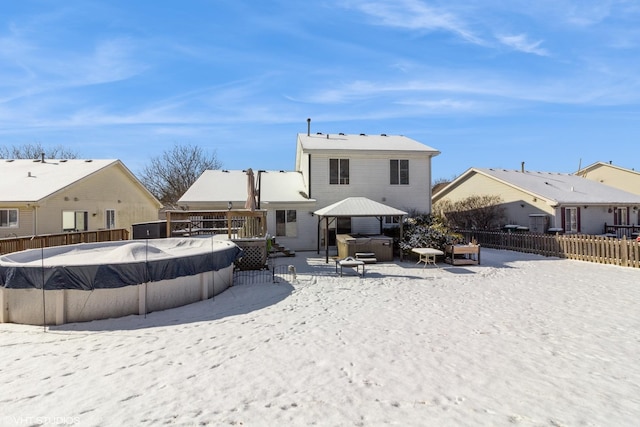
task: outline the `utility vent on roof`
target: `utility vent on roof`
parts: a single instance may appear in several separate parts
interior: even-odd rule
[[[86,159],[85,162],[89,163],[93,161],[92,159]]]
[[[339,135],[343,135],[342,136],[346,134],[342,133],[344,132],[340,132]]]
[[[322,132],[318,132],[315,134],[319,135],[322,135]]]
[[[67,162],[68,159],[61,159],[60,162],[63,163]]]
[[[15,160],[13,159],[7,159],[6,162],[12,162]]]
[[[382,133],[381,136],[385,137],[388,135],[386,133]]]
[[[366,134],[364,133],[360,133],[360,136],[366,136]]]
[[[40,162],[40,159],[34,159],[33,162]]]

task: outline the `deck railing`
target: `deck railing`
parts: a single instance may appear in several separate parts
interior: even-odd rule
[[[496,231],[468,230],[456,230],[469,241],[474,239],[484,247],[517,251],[606,264],[629,267],[640,268],[640,243],[634,239],[628,239],[625,235],[621,238],[589,235],[571,235],[524,233],[512,233]]]
[[[238,210],[179,210],[166,212],[167,228],[167,237],[190,236],[204,234],[225,234],[231,239],[243,238],[266,237],[266,210],[257,210],[253,211],[240,209]]]
[[[129,240],[129,231],[125,229],[108,229],[101,230],[74,232],[70,232],[55,234],[46,234],[40,235],[5,238],[0,239],[0,255],[13,252],[29,249],[33,249],[46,247],[67,245],[79,243],[86,243],[112,241]]]
[[[625,236],[628,238],[636,238],[640,232],[640,225],[613,225],[605,223],[604,226],[604,234],[614,237],[621,238]]]

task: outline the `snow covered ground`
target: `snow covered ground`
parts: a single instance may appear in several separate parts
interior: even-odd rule
[[[0,324],[0,425],[250,425],[337,425],[590,426],[636,426],[640,417],[640,270],[502,251],[483,249],[481,266],[423,268],[410,261],[369,265],[365,278],[358,278],[350,268],[344,277],[337,277],[333,263],[325,264],[322,255],[299,252],[295,258],[278,258],[279,264],[294,265],[298,276],[290,283],[253,283],[234,286],[212,300],[146,315],[44,328],[11,324]]]

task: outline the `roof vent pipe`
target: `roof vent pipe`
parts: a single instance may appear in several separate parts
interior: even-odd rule
[[[525,171],[525,163],[523,160],[521,163],[521,172],[524,173]]]
[[[307,118],[307,123],[308,127],[307,136],[310,136],[310,128],[311,118]]]

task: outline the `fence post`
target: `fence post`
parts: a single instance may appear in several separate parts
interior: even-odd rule
[[[627,266],[629,265],[629,261],[628,252],[629,247],[626,235],[622,237],[621,242],[621,261],[623,266]]]

